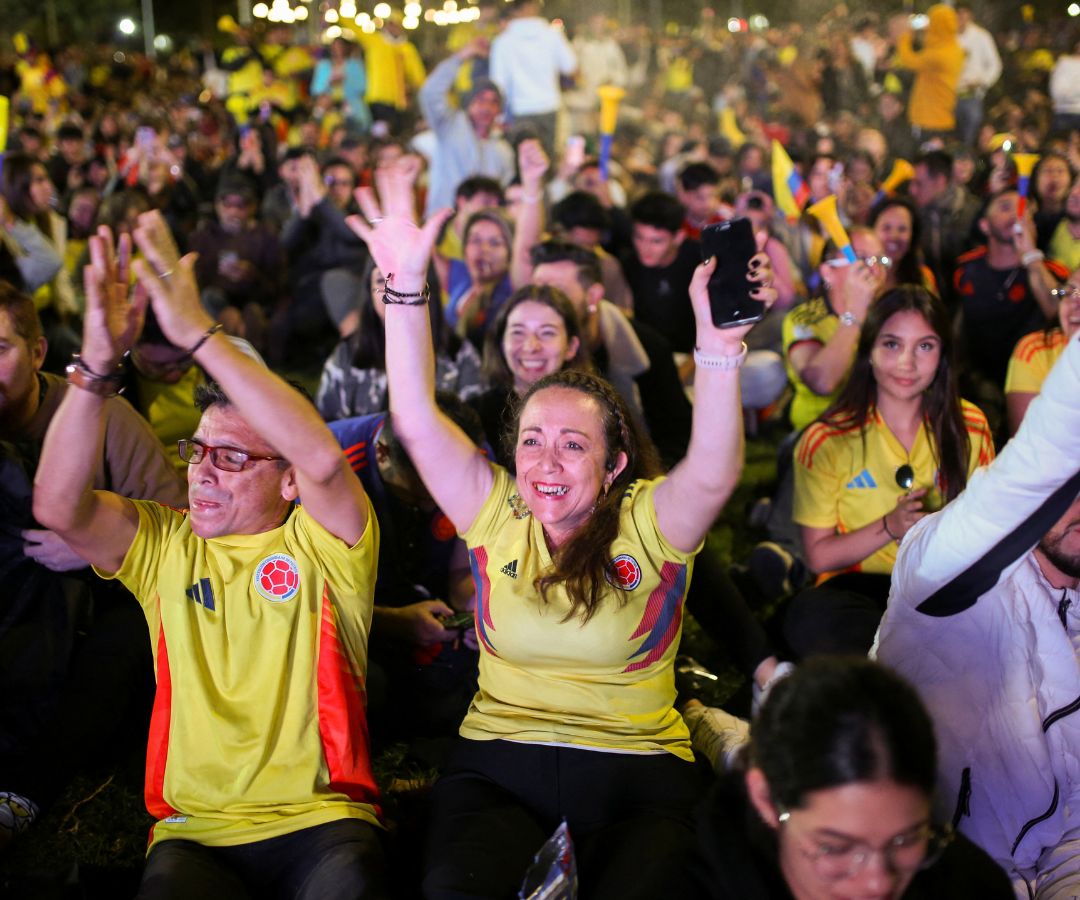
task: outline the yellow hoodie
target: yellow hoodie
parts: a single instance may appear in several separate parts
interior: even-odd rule
[[[896,62],[898,66],[912,70],[916,73],[909,102],[908,117],[912,125],[925,130],[950,131],[955,128],[955,111],[958,81],[964,60],[964,52],[957,38],[958,28],[957,15],[951,7],[936,3],[928,11],[929,22],[922,50],[915,50],[912,45],[912,36],[909,32],[901,37],[897,46]]]

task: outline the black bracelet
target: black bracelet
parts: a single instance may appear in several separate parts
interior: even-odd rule
[[[888,526],[887,521],[887,514],[882,517],[882,524],[885,531],[888,536],[894,541],[898,543],[902,539],[893,535]]]
[[[393,272],[386,276],[383,291],[383,303],[390,305],[406,305],[413,306],[424,305],[430,300],[430,288],[426,281],[422,290],[415,292],[399,292],[390,287],[393,276]]]
[[[223,324],[219,322],[213,325],[205,332],[191,349],[187,352],[188,356],[192,356],[215,334],[223,329]]]

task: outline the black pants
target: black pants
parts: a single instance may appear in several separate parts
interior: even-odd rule
[[[751,677],[759,664],[774,653],[765,631],[748,606],[742,594],[729,577],[720,554],[707,544],[695,559],[694,569],[686,599],[686,609],[696,619],[708,636],[719,644],[731,660],[746,676]]]
[[[574,844],[582,900],[660,898],[691,854],[694,836],[690,812],[702,789],[695,765],[668,754],[624,754],[508,742],[461,740],[446,771],[434,788],[424,871],[424,896],[430,900],[515,897],[535,853],[566,817]]]
[[[54,704],[35,734],[0,753],[0,777],[5,789],[23,795],[44,808],[52,804],[66,786],[72,774],[99,763],[112,764],[117,757],[145,746],[154,689],[152,658],[145,617],[137,602],[125,589],[102,583],[94,585],[93,615],[85,633],[77,635],[65,679],[58,689]],[[14,703],[4,703],[7,714],[18,708]]]
[[[269,897],[296,900],[380,900],[387,897],[381,844],[376,827],[360,820],[344,819],[263,841],[227,847],[208,847],[192,841],[170,839],[157,844],[148,856],[137,900],[210,900],[262,900]]]
[[[793,598],[785,619],[784,634],[789,645],[799,659],[821,654],[866,655],[872,646],[875,634],[886,607],[891,579],[890,575],[865,573],[845,573],[831,578],[818,586],[804,590]]]

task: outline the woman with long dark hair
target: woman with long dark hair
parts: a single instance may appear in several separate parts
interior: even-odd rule
[[[316,405],[324,419],[329,421],[388,410],[386,363],[385,310],[382,291],[385,286],[385,276],[370,258],[361,277],[361,289],[358,297],[359,325],[351,335],[339,342],[325,363],[317,392]],[[472,345],[447,329],[439,304],[430,304],[431,333],[436,356],[436,388],[453,392],[464,401],[479,394],[483,386],[480,357]]]
[[[969,472],[993,459],[994,449],[986,418],[978,408],[959,397],[951,344],[951,327],[942,301],[922,287],[904,284],[882,294],[869,308],[848,380],[834,405],[804,432],[795,450],[794,521],[800,525],[807,564],[819,577],[818,586],[798,594],[789,611],[784,631],[793,649],[802,657],[821,651],[865,653],[869,648],[886,600],[898,543],[917,520],[944,505],[964,488]]]
[[[506,466],[512,465],[515,434],[509,436],[509,426],[516,417],[521,399],[531,386],[542,378],[565,368],[590,370],[588,350],[581,338],[581,327],[571,301],[557,288],[544,285],[529,285],[515,292],[501,308],[494,323],[485,336],[483,359],[483,373],[489,385],[488,389],[469,402],[480,416],[486,434],[499,463]]]
[[[752,727],[748,771],[734,773],[718,783],[700,810],[696,888],[669,894],[713,900],[839,900],[868,897],[884,900],[1010,900],[1014,896],[1007,876],[986,854],[934,816],[932,809],[936,777],[935,738],[931,721],[914,689],[891,671],[866,659],[818,659],[808,662],[776,686]]]
[[[901,284],[921,285],[931,291],[937,292],[936,281],[930,269],[924,263],[921,249],[919,216],[913,202],[907,197],[898,195],[885,198],[877,203],[871,211],[869,224],[881,242],[891,263],[885,270],[886,274],[885,287],[891,288]]]
[[[561,371],[536,381],[522,399],[516,430],[516,476],[486,460],[460,430],[439,413],[434,398],[425,278],[431,247],[445,216],[436,216],[421,229],[412,222],[412,182],[404,168],[376,173],[383,213],[368,190],[360,196],[369,223],[350,221],[381,267],[395,276],[387,286],[387,357],[393,426],[429,491],[466,541],[477,588],[476,627],[481,648],[479,690],[460,729],[461,739],[435,789],[424,878],[425,897],[512,897],[536,851],[564,819],[573,835],[583,896],[661,897],[693,843],[688,812],[700,793],[686,726],[676,710],[673,670],[686,587],[706,533],[737,483],[743,455],[737,368],[746,357],[745,328],[719,329],[712,325],[707,286],[715,261],[699,265],[689,291],[697,325],[696,407],[688,453],[665,479],[622,398],[607,382],[585,372]],[[756,254],[747,272],[757,298],[773,301],[767,256]]]

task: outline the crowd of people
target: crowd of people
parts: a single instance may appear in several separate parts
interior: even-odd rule
[[[120,746],[147,742],[145,798],[154,823],[138,897],[511,897],[560,822],[570,831],[581,897],[1070,897],[1080,888],[1080,832],[1071,819],[1080,691],[1080,405],[1080,30],[1031,18],[981,24],[979,6],[935,4],[920,16],[831,11],[815,24],[727,25],[708,7],[694,26],[658,33],[594,12],[552,23],[536,0],[479,1],[473,17],[418,47],[401,14],[337,24],[316,47],[282,24],[248,29],[224,19],[216,47],[191,45],[157,61],[106,47],[41,48],[21,33],[0,56],[0,94],[10,98],[0,166],[0,497],[6,511],[0,627],[0,853],[54,803],[71,773]],[[373,753],[399,739],[442,746],[417,870],[390,869]],[[759,544],[730,560],[705,539],[741,480],[745,432],[777,440],[777,483],[748,513]],[[763,307],[755,323],[719,323],[709,282],[725,262],[702,252],[716,225],[748,219],[758,251],[745,262],[746,293]],[[752,722],[698,701],[705,668],[679,652],[684,615],[691,614],[752,686]],[[602,139],[601,86],[622,89],[616,130]]]

